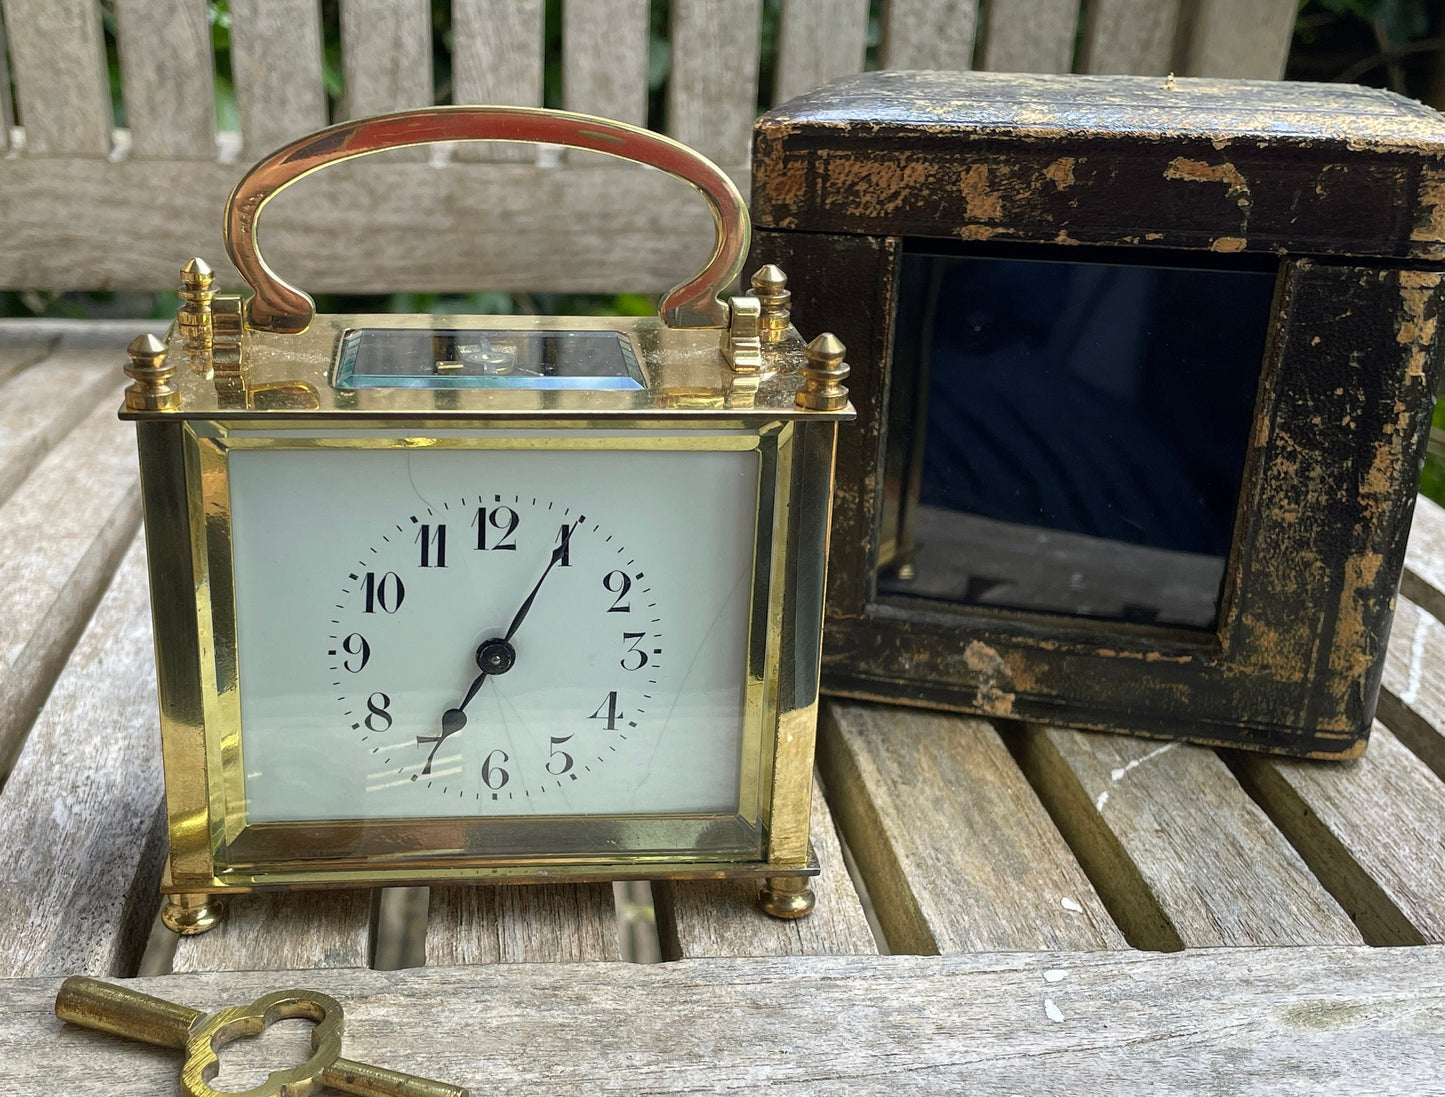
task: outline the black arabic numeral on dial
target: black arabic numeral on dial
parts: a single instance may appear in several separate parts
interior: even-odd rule
[[[550,738],[551,753],[546,765],[547,771],[555,776],[561,776],[572,769],[574,762],[573,757],[567,752],[558,748],[569,741],[574,735]],[[560,768],[553,769],[554,763],[560,763]]]
[[[617,708],[617,691],[610,691],[604,701],[588,719],[606,719],[606,730],[616,730],[616,720],[623,715]]]
[[[510,542],[519,524],[519,516],[512,508],[505,506],[498,506],[493,508],[479,507],[471,524],[477,528],[477,540],[476,549],[481,550],[516,550],[517,546],[514,541]],[[493,543],[488,543],[488,526],[497,533]]]
[[[446,547],[447,525],[438,523],[434,531],[429,524],[422,523],[416,541],[420,546],[420,559],[419,566],[423,568],[436,567],[441,568],[446,567]]]
[[[622,668],[629,671],[637,671],[649,663],[648,653],[638,646],[646,637],[646,633],[640,632],[623,632],[623,641],[628,644],[628,649],[620,661]],[[630,661],[633,656],[637,657],[636,661]]]
[[[507,753],[500,749],[495,749],[489,753],[483,764],[481,773],[482,779],[486,786],[493,791],[501,789],[509,781],[509,773],[499,764],[510,761]]]
[[[342,665],[347,672],[358,673],[364,669],[369,661],[371,650],[368,641],[359,633],[351,633],[342,642],[342,648],[349,655],[358,657],[354,667],[350,658],[344,659]]]
[[[630,604],[623,601],[630,591],[632,584],[631,578],[624,572],[620,570],[615,570],[608,573],[603,580],[604,589],[616,595],[613,604],[606,612],[630,612]]]
[[[364,613],[374,613],[378,605],[384,613],[395,614],[404,602],[405,590],[403,582],[395,572],[386,572],[379,580],[374,572],[367,572],[363,583]]]
[[[368,714],[364,721],[366,727],[374,733],[384,732],[392,726],[393,719],[388,710],[391,703],[390,697],[384,693],[378,691],[370,695],[367,700]]]

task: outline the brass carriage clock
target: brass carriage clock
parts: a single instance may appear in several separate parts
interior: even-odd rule
[[[740,194],[717,168],[678,143],[638,128],[559,111],[455,106],[341,124],[283,147],[254,167],[235,188],[225,212],[226,250],[255,296],[219,295],[200,260],[185,268],[181,315],[164,343],[148,335],[133,342],[123,417],[137,421],[154,614],[169,835],[167,925],[198,933],[220,917],[216,894],[271,888],[438,882],[688,877],[757,877],[767,912],[793,918],[813,908],[808,830],[823,595],[836,423],[849,418],[842,344],[827,334],[806,347],[788,321],[786,281],[775,267],[754,275],[755,295],[717,298],[741,270],[750,225]],[[266,202],[289,183],[327,165],[383,149],[454,140],[515,140],[580,147],[652,165],[688,182],[709,200],[718,238],[704,271],[664,297],[657,318],[314,315],[313,301],[275,275],[260,256],[255,223]]]

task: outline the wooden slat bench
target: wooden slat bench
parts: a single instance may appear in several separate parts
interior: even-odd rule
[[[349,1044],[359,1056],[469,1082],[480,1092],[677,1092],[696,1087],[807,1093],[884,1093],[911,1085],[989,1093],[1106,1083],[1126,1069],[1142,1089],[1265,1093],[1313,1083],[1332,1090],[1445,1086],[1445,786],[1438,763],[1445,754],[1445,624],[1428,608],[1445,606],[1445,509],[1420,499],[1378,726],[1363,760],[1316,764],[841,701],[824,705],[815,816],[822,870],[817,913],[794,924],[758,915],[750,887],[719,882],[653,885],[662,965],[622,962],[613,890],[603,885],[455,888],[387,893],[426,913],[423,969],[372,971],[373,957],[399,955],[378,892],[350,891],[237,898],[221,929],[175,941],[170,974],[142,986],[204,1008],[300,981],[346,1000]],[[47,1012],[60,975],[136,976],[152,934],[164,837],[149,619],[129,428],[115,422],[123,347],[135,324],[0,323],[0,485],[0,630],[9,772],[0,795],[0,1031],[0,1072],[18,1092],[170,1093],[173,1057],[63,1028]],[[84,398],[38,399],[60,377]],[[148,966],[169,951],[151,942]]]

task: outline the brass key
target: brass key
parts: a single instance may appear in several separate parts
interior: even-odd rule
[[[56,998],[55,1014],[63,1021],[187,1053],[181,1073],[182,1091],[189,1097],[306,1097],[327,1088],[364,1097],[468,1097],[467,1089],[340,1058],[343,1012],[337,1000],[311,990],[289,990],[270,993],[245,1006],[228,1007],[210,1015],[139,992],[84,976],[65,979]],[[313,1020],[311,1059],[297,1067],[271,1073],[264,1083],[239,1093],[216,1091],[209,1084],[219,1071],[218,1052],[223,1045],[242,1035],[257,1035],[273,1021],[299,1017]]]

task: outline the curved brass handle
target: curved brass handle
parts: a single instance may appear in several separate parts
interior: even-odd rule
[[[295,333],[305,329],[316,311],[310,296],[278,277],[261,256],[256,234],[257,220],[266,203],[289,184],[326,166],[382,150],[440,142],[502,140],[553,144],[586,149],[656,167],[692,185],[706,197],[715,222],[716,241],[708,262],[695,277],[669,291],[660,301],[659,312],[671,327],[726,327],[728,306],[717,297],[741,271],[751,228],[745,204],[733,182],[712,162],[678,142],[654,132],[622,123],[564,111],[502,106],[444,106],[390,114],[332,126],[284,146],[253,166],[239,181],[227,201],[224,225],[225,246],[231,261],[254,292],[248,308],[249,326],[266,332]]]

